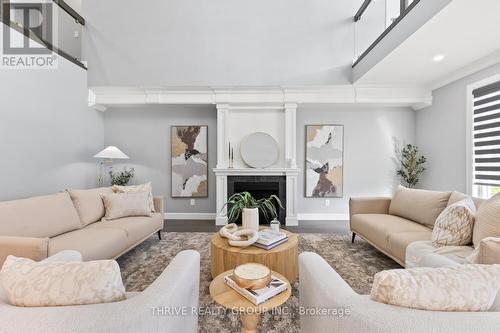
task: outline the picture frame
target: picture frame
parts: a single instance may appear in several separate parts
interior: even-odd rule
[[[204,198],[208,197],[208,164],[209,160],[208,149],[208,125],[172,125],[170,134],[171,142],[171,198]]]
[[[337,124],[322,124],[318,125],[305,125],[305,187],[305,197],[310,198],[342,198],[344,186],[344,126]]]

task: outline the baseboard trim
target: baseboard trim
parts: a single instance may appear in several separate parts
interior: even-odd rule
[[[163,217],[167,220],[215,220],[217,214],[213,213],[165,213]]]
[[[216,220],[216,213],[165,213],[164,218],[168,220]],[[315,221],[332,220],[336,221],[343,220],[349,220],[349,214],[324,214],[306,213],[298,214],[298,221]]]
[[[310,213],[304,213],[300,214],[299,212],[298,216],[298,220],[301,221],[314,221],[333,220],[337,221],[344,220],[349,220],[349,215],[347,214],[324,214],[318,213],[320,214]]]

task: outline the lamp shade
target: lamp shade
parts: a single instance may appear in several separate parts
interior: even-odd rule
[[[114,146],[109,146],[104,149],[92,157],[95,157],[93,158],[108,159],[129,159],[129,157],[121,151],[121,150]]]

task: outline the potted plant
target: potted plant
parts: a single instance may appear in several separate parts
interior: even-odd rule
[[[121,171],[117,172],[113,172],[112,168],[109,171],[110,181],[111,185],[117,185],[124,186],[128,185],[129,181],[134,177],[134,172],[135,172],[134,168],[127,169],[125,168]]]
[[[426,157],[419,154],[419,149],[416,145],[408,144],[403,147],[398,158],[400,165],[399,169],[397,170],[397,174],[406,184],[407,188],[412,188],[419,182],[420,176],[425,170]]]
[[[227,216],[230,223],[236,221],[241,214],[242,218],[242,223],[243,229],[249,229],[258,231],[259,227],[259,209],[263,214],[266,220],[278,217],[278,211],[274,203],[275,201],[280,209],[284,209],[280,200],[276,195],[272,195],[268,198],[256,199],[248,192],[243,192],[234,194],[227,201],[223,208],[227,205],[228,209]]]

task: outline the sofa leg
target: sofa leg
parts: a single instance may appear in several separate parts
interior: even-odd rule
[[[162,238],[161,234],[161,230],[160,230],[157,232],[159,240],[163,239]]]
[[[352,243],[354,243],[356,235],[357,234],[353,232],[352,235]]]

